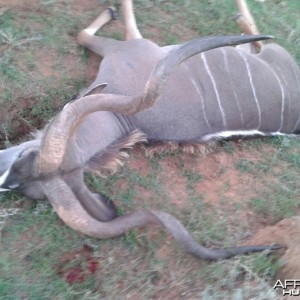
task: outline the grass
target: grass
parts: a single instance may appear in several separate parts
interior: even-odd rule
[[[200,299],[249,299],[253,298],[258,299],[276,299],[277,296],[273,289],[268,284],[268,278],[272,278],[274,276],[281,266],[278,260],[272,261],[269,259],[267,253],[262,253],[246,259],[242,257],[229,261],[221,261],[209,266],[205,270],[205,276],[209,277],[212,285],[207,286],[203,291],[199,292]],[[260,273],[260,277],[256,275]],[[252,285],[254,281],[256,284]]]
[[[47,202],[30,200],[14,193],[0,194],[0,299],[148,299],[251,299],[276,299],[272,287],[274,276],[280,267],[280,261],[266,253],[252,255],[215,263],[208,263],[194,258],[181,251],[167,234],[160,230],[151,228],[137,229],[121,237],[104,241],[93,239],[72,231],[60,221]],[[139,151],[133,153],[129,164],[110,177],[102,178],[86,174],[86,182],[94,190],[102,193],[114,201],[121,213],[140,207],[161,209],[177,216],[193,234],[196,240],[208,246],[222,247],[235,245],[253,233],[252,225],[259,226],[261,220],[270,224],[295,214],[298,209],[299,185],[300,143],[298,139],[277,138],[242,142],[225,142],[213,153],[205,157],[198,155],[191,156],[177,152],[146,159]],[[17,5],[0,11],[0,124],[0,138],[4,144],[13,143],[37,126],[41,127],[75,94],[92,79],[98,67],[89,65],[90,55],[75,45],[75,34],[107,5],[109,1],[76,5],[74,1],[32,1],[24,9]],[[165,1],[135,0],[137,21],[143,34],[161,45],[177,43],[199,36],[217,34],[239,34],[234,19],[236,10],[233,1],[225,0],[181,0]],[[276,41],[290,51],[300,64],[300,40],[299,5],[298,0],[281,1],[275,0],[260,2],[248,0],[261,32],[276,36]],[[104,28],[104,35],[122,39],[122,31],[118,25]],[[256,217],[254,221],[244,216],[248,210]],[[70,281],[71,276],[83,276],[84,280]],[[91,262],[97,264],[97,270],[92,273]]]
[[[46,123],[61,107],[66,101],[85,85],[84,72],[84,62],[79,50],[74,44],[73,34],[78,31],[76,26],[79,22],[68,10],[63,13],[55,6],[55,2],[47,4],[40,4],[36,1],[34,9],[23,12],[17,9],[7,8],[2,11],[0,22],[0,43],[1,47],[0,68],[1,97],[0,102],[7,114],[0,114],[1,125],[6,127],[7,139],[13,140],[27,133],[35,127],[39,127]],[[78,61],[78,67],[67,68],[71,64],[63,65],[67,60]],[[41,13],[36,13],[37,8]],[[4,136],[0,129],[0,135]]]
[[[235,163],[235,167],[242,173],[249,173],[251,176],[259,178],[263,186],[259,188],[257,195],[249,200],[250,207],[257,213],[258,213],[265,217],[273,219],[274,222],[283,218],[292,217],[299,206],[297,199],[300,187],[298,182],[297,171],[299,162],[298,158],[300,153],[299,148],[300,143],[297,139],[285,138],[275,138],[271,142],[277,146],[270,154],[270,149],[262,149],[260,154],[261,154],[259,159],[256,157],[249,159],[242,158]]]

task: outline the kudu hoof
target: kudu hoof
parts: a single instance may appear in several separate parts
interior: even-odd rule
[[[107,10],[109,11],[111,18],[111,20],[118,20],[118,12],[116,8],[112,6],[110,7],[108,7]]]

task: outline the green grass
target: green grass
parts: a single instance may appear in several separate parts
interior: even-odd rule
[[[280,261],[266,253],[236,258],[216,263],[208,263],[194,258],[181,251],[170,237],[159,229],[148,228],[135,230],[121,237],[103,241],[90,238],[74,232],[61,222],[48,204],[32,201],[14,193],[0,194],[0,299],[123,299],[127,298],[146,299],[158,298],[163,299],[201,299],[275,299],[272,287],[274,276],[280,267]],[[86,174],[86,182],[91,188],[107,196],[117,204],[120,214],[138,207],[161,209],[173,214],[180,219],[197,240],[207,246],[221,247],[235,245],[252,233],[251,222],[242,214],[248,210],[256,216],[258,222],[262,220],[272,224],[281,219],[294,215],[299,208],[299,184],[300,140],[283,138],[236,142],[224,142],[215,153],[206,156],[194,155],[192,164],[190,157],[179,152],[164,154],[144,161],[138,154],[133,154],[133,161],[139,161],[144,167],[136,168],[131,163],[105,179]],[[89,53],[76,46],[75,35],[106,6],[113,3],[100,0],[101,7],[86,9],[82,6],[75,8],[73,1],[34,1],[35,8],[26,10],[11,6],[0,14],[0,139],[6,144],[13,143],[14,139],[22,137],[36,126],[41,127],[60,110],[63,104],[87,84]],[[182,0],[164,1],[136,0],[135,5],[138,24],[144,36],[164,45],[178,43],[198,36],[209,35],[240,34],[234,20],[236,11],[234,1],[224,0]],[[269,0],[262,3],[248,0],[249,4],[262,33],[276,35],[276,41],[288,49],[300,64],[300,43],[299,0],[282,1]],[[70,285],[63,275],[70,268],[88,269],[88,261],[81,250],[86,244],[91,248],[90,257],[98,263],[98,270],[81,282]],[[111,25],[104,29],[104,36],[122,39],[121,27]],[[183,184],[182,193],[176,189],[178,184]],[[211,169],[200,169],[207,162]],[[203,184],[209,188],[204,191],[200,189]],[[224,157],[233,164],[223,163]],[[238,182],[231,181],[234,175],[238,178]],[[16,132],[19,127],[25,128],[20,132]],[[234,190],[238,184],[240,191]]]
[[[45,5],[41,3],[39,7],[39,13],[35,10],[24,13],[17,9],[4,9],[0,18],[0,73],[1,93],[0,102],[7,114],[0,115],[0,121],[7,129],[8,140],[12,140],[30,131],[35,127],[44,125],[61,107],[68,99],[79,91],[87,83],[84,77],[84,63],[79,50],[73,42],[81,20],[80,16],[74,17],[69,9],[62,12],[58,7],[56,1],[51,4]],[[67,58],[71,61],[77,60],[79,66],[75,68],[76,74],[72,74],[74,68],[70,69],[66,63]],[[17,129],[25,125],[22,131]],[[0,129],[0,134],[5,135]]]
[[[276,146],[270,154],[270,149],[261,149],[260,158],[255,157],[251,159],[242,158],[235,163],[235,167],[242,173],[246,173],[251,174],[252,177],[259,179],[262,185],[257,190],[257,195],[249,200],[250,207],[257,213],[258,213],[265,217],[273,219],[274,222],[284,218],[293,216],[299,207],[298,197],[300,189],[298,174],[300,150],[299,152],[300,143],[298,139],[288,138],[276,138],[268,141]]]
[[[273,289],[269,286],[268,282],[276,273],[280,268],[281,264],[278,259],[271,260],[266,253],[259,253],[248,258],[243,257],[226,261],[221,261],[205,268],[204,276],[211,281],[211,285],[209,285],[202,291],[198,295],[203,299],[249,299],[253,298],[258,299],[276,299],[277,297]],[[256,275],[260,273],[260,277]]]

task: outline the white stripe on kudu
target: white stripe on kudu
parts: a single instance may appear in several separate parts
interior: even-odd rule
[[[201,57],[204,63],[205,68],[210,78],[213,85],[217,100],[219,108],[222,116],[223,126],[225,128],[227,127],[226,116],[225,117],[225,112],[221,104],[220,98],[216,83],[209,67],[204,53],[201,53]]]
[[[261,126],[261,110],[257,96],[255,87],[254,85],[252,76],[251,72],[250,67],[247,56],[244,55],[243,51],[242,51],[239,49],[237,49],[237,51],[241,57],[242,57],[244,61],[246,66],[247,72],[249,78],[250,84],[252,91],[255,102],[257,107],[259,120],[258,122],[257,131]]]
[[[240,136],[243,137],[262,136],[296,136],[293,134],[286,134],[276,131],[278,132],[264,132],[257,130],[234,130],[230,131],[223,131],[205,135],[200,140],[204,142],[215,139],[217,140],[220,139],[226,139]]]
[[[0,178],[0,188],[5,182],[7,177],[8,177],[10,170],[9,168]]]
[[[240,114],[241,122],[243,125],[244,123],[244,118],[243,113],[239,99],[236,93],[236,87],[235,87],[230,74],[230,69],[228,61],[228,58],[225,50],[223,49],[225,48],[221,48],[221,51],[223,55],[226,71],[228,75],[230,82],[231,86],[231,90],[232,90],[234,95],[234,99],[236,103]]]
[[[275,72],[264,60],[260,60],[260,62],[264,64],[268,70],[270,70],[272,74],[273,74],[277,81],[281,91],[281,102],[282,100],[281,109],[281,116],[280,125],[278,129],[279,132],[281,132],[283,125],[283,120],[284,122],[283,116],[284,118],[285,99],[286,95],[285,94],[284,88],[282,84],[280,79]]]
[[[204,105],[203,96],[199,90],[199,89],[196,82],[195,81],[191,76],[190,78],[192,83],[199,96],[199,97],[201,100],[201,104],[203,112],[204,119],[209,129],[211,129],[211,127],[209,123],[208,118],[207,118],[205,109]]]

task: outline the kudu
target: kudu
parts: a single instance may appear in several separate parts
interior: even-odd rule
[[[122,151],[138,142],[170,141],[178,144],[186,142],[201,143],[220,138],[241,135],[256,135],[297,134],[300,128],[300,72],[293,58],[277,44],[255,45],[261,48],[258,54],[239,47],[227,47],[238,44],[259,41],[270,37],[265,35],[249,36],[210,37],[197,39],[181,45],[161,47],[142,37],[136,25],[131,0],[122,0],[127,41],[119,41],[94,35],[103,25],[112,19],[114,12],[111,8],[106,10],[89,26],[78,34],[78,43],[103,57],[97,78],[76,100],[68,103],[43,131],[42,137],[2,151],[0,155],[0,186],[2,190],[16,190],[32,198],[47,198],[61,219],[72,228],[88,235],[103,238],[118,236],[135,227],[150,224],[163,225],[186,251],[202,258],[212,260],[231,257],[238,254],[277,248],[277,245],[208,249],[197,244],[177,219],[164,212],[152,210],[138,210],[123,216],[117,216],[114,205],[103,196],[89,191],[84,183],[83,170],[96,171],[116,162]],[[253,25],[243,6],[239,23],[253,34]]]

